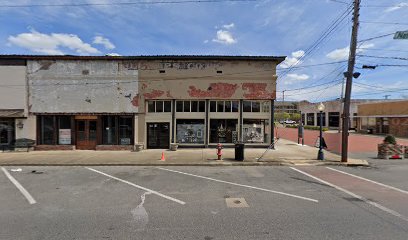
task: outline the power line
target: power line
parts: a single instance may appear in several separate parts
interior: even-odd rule
[[[294,69],[302,68],[311,67],[317,66],[330,65],[334,64],[343,63],[347,62],[347,60],[343,60],[343,61],[330,62],[322,63],[307,65],[297,66],[291,67]],[[277,69],[277,71],[283,71],[287,69],[284,68],[280,68],[282,69]]]
[[[306,49],[302,55],[298,58],[296,62],[289,66],[289,68],[279,76],[278,74],[278,78],[284,76],[293,70],[293,67],[303,60],[307,56],[313,52],[318,46],[320,44],[341,24],[352,11],[352,6],[350,3],[350,6],[337,18],[333,21],[332,22],[329,26],[311,46]]]
[[[361,7],[374,8],[387,8],[396,7],[400,8],[404,7],[408,7],[408,5],[404,5],[402,2],[401,4],[391,5],[361,5]]]
[[[343,1],[335,0],[329,0],[333,2],[334,2],[348,5],[349,3]]]
[[[260,0],[179,0],[181,1],[175,0],[177,1],[149,1],[127,2],[105,3],[77,3],[55,4],[38,4],[16,5],[0,5],[0,8],[20,8],[43,7],[76,7],[97,6],[123,6],[140,5],[144,5],[167,4],[173,4],[196,3],[212,3],[235,2],[256,2]]]
[[[408,60],[408,58],[400,57],[383,56],[378,56],[366,55],[356,55],[359,57],[375,58],[389,59],[402,60]]]
[[[330,88],[340,84],[342,80],[342,79],[339,80],[338,78],[335,83],[336,84],[333,84],[324,88],[316,90],[305,92],[295,94],[285,95],[289,97],[292,96],[301,95],[313,93],[321,91],[323,91]]]
[[[357,41],[359,42],[357,43],[360,43],[376,39],[386,37],[392,35],[396,34],[395,33],[396,32],[391,33],[382,35],[369,38]]]
[[[384,51],[399,52],[408,52],[407,50],[403,50],[389,49],[374,48],[370,48],[360,47],[357,49],[366,50],[380,51]]]
[[[408,23],[391,22],[381,22],[365,21],[360,21],[361,23],[374,24],[378,24],[393,25],[408,25]]]

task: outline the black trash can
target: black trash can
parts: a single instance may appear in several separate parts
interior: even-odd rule
[[[236,143],[235,146],[235,160],[242,161],[244,160],[244,146],[246,146],[242,143]]]

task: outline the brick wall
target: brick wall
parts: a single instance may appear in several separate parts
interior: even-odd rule
[[[75,145],[36,145],[35,147],[34,145],[34,150],[40,151],[44,151],[61,150],[75,150]]]
[[[96,150],[100,150],[115,151],[130,151],[134,150],[134,146],[132,145],[97,145],[96,148]]]
[[[390,118],[389,121],[389,133],[395,136],[396,137],[401,137],[408,138],[408,118]]]

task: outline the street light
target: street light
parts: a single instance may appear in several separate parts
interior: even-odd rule
[[[319,148],[318,155],[317,159],[320,160],[324,160],[324,154],[322,150],[323,144],[323,135],[322,131],[323,119],[323,112],[325,109],[325,107],[323,103],[320,103],[318,106],[318,110],[320,113],[320,117],[319,115],[320,121],[320,131]]]

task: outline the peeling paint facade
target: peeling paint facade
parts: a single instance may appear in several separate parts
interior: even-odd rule
[[[74,56],[0,56],[0,62],[17,61],[22,63],[20,76],[23,87],[21,97],[13,96],[5,97],[15,103],[23,101],[22,108],[27,119],[31,119],[30,131],[36,133],[26,135],[37,140],[37,149],[95,149],[99,150],[118,149],[133,149],[135,145],[151,148],[169,148],[172,143],[176,143],[180,146],[207,147],[220,142],[227,145],[242,141],[254,145],[270,145],[273,130],[270,126],[273,116],[273,106],[276,95],[276,67],[285,57],[189,56],[92,57]],[[0,80],[10,85],[9,79]],[[0,104],[0,110],[9,106]]]

